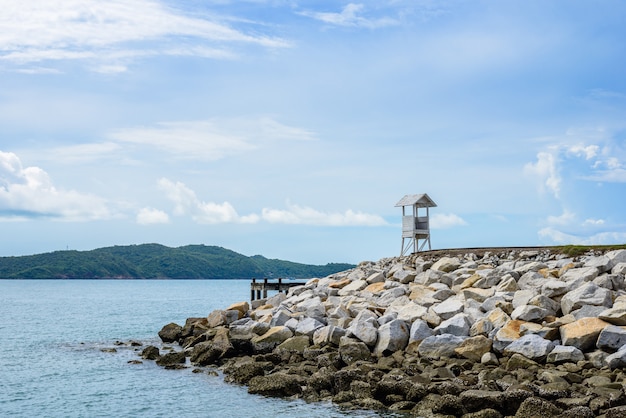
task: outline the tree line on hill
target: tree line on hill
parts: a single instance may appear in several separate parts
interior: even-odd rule
[[[300,279],[325,276],[355,267],[351,264],[339,263],[329,263],[325,265],[310,265],[275,259],[268,259],[260,255],[249,257],[218,246],[191,245],[174,248],[156,244],[106,247],[89,251],[61,251],[27,256],[7,257],[0,257],[0,279],[240,279],[263,278],[291,278]]]

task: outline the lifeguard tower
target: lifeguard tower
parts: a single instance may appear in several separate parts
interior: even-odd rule
[[[402,239],[401,256],[404,256],[412,246],[414,252],[421,251],[428,242],[428,249],[431,249],[429,222],[429,208],[438,206],[427,194],[421,194],[405,195],[394,207],[402,207]],[[406,214],[405,207],[412,206],[412,214]],[[425,216],[420,216],[420,209],[425,208]],[[407,241],[405,246],[405,239]]]

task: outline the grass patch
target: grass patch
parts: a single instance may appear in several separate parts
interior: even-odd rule
[[[626,244],[621,244],[619,245],[591,245],[587,246],[581,245],[570,245],[554,247],[555,249],[564,254],[573,257],[582,255],[590,251],[609,251],[621,249],[626,249]]]

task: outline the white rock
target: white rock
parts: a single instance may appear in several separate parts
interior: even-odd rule
[[[378,356],[384,356],[400,350],[404,349],[408,343],[409,337],[409,328],[404,320],[395,319],[381,326],[378,330],[378,337],[376,345],[374,349],[374,354]]]
[[[616,264],[611,271],[612,274],[617,274],[626,275],[626,262],[622,262],[617,264]]]
[[[391,308],[392,312],[395,311],[397,314],[397,318],[405,321],[409,323],[413,323],[416,320],[425,316],[427,312],[427,308],[423,306],[417,304],[411,301],[400,307],[395,306]]]
[[[584,262],[584,267],[593,267],[598,269],[599,273],[603,273],[607,271],[611,270],[613,264],[611,259],[606,256],[601,256],[597,257],[592,257],[588,259]]]
[[[375,314],[367,309],[359,313],[356,318],[352,321],[350,326],[347,330],[348,332],[347,336],[353,336],[369,346],[372,347],[376,344],[377,338],[377,318]]]
[[[315,331],[320,328],[324,327],[323,323],[312,317],[305,317],[299,321],[295,329],[295,335],[304,335],[308,336],[312,338]]]
[[[365,288],[368,284],[366,280],[355,280],[341,289],[339,290],[338,295],[341,296],[347,296],[355,293]]]
[[[438,304],[431,307],[431,308],[442,320],[446,320],[463,311],[464,305],[461,301],[455,298],[450,298]]]
[[[531,261],[533,262],[521,262],[517,265],[516,266],[515,271],[522,275],[523,275],[529,272],[536,272],[544,268],[548,267],[545,263],[536,261]]]
[[[540,288],[544,284],[546,280],[544,276],[534,271],[529,271],[521,276],[517,282],[518,286],[521,290],[532,289],[536,289]]]
[[[331,325],[329,325],[317,329],[313,335],[313,343],[317,345],[324,345],[330,343],[335,345],[339,345],[340,339],[346,334],[345,330],[339,327]]]
[[[450,272],[455,270],[460,267],[461,264],[458,258],[452,257],[443,257],[438,260],[431,266],[431,270],[434,270],[444,272]]]
[[[366,280],[367,284],[371,284],[385,281],[385,277],[384,273],[380,272],[375,272],[370,275]]]
[[[521,290],[515,292],[512,303],[514,309],[520,306],[527,305],[531,299],[539,294],[539,290],[536,288],[530,288]]]
[[[612,267],[615,266],[620,263],[626,263],[626,250],[624,249],[620,249],[622,250],[617,250],[611,251],[605,254],[605,256],[609,258],[611,260],[612,266]]]
[[[397,281],[404,284],[407,284],[415,280],[415,278],[417,274],[415,270],[409,270],[404,269],[397,271],[393,274],[392,278]]]
[[[566,271],[560,278],[560,279],[568,284],[568,288],[572,290],[578,287],[581,283],[592,281],[599,273],[597,268],[593,267],[585,267],[581,268],[573,268]]]
[[[568,314],[572,311],[580,308],[585,305],[589,305],[611,307],[612,303],[611,291],[607,289],[601,288],[591,282],[585,284],[579,288],[565,294],[561,300],[561,309],[564,314]]]

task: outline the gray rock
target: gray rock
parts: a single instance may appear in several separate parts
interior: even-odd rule
[[[455,315],[462,312],[464,308],[464,304],[459,300],[454,298],[450,298],[438,304],[431,307],[435,314],[443,320],[449,319]]]
[[[366,280],[355,280],[338,291],[338,295],[341,296],[346,296],[355,294],[359,291],[365,288],[368,284]]]
[[[304,382],[304,378],[300,376],[296,375],[279,372],[264,376],[253,376],[248,383],[248,392],[252,394],[257,394],[275,397],[284,397],[296,395],[302,393],[302,385]]]
[[[461,337],[448,334],[442,334],[428,337],[422,341],[418,348],[418,354],[422,357],[434,359],[438,359],[442,357],[451,357],[455,355],[455,350],[467,337]]]
[[[626,308],[619,307],[613,306],[614,307],[604,310],[597,315],[601,319],[614,325],[622,326],[626,325]]]
[[[420,342],[429,337],[433,335],[433,331],[424,320],[417,320],[412,323],[410,330],[409,337],[410,342],[416,341]]]
[[[407,346],[409,338],[409,328],[404,320],[396,319],[383,325],[378,328],[378,339],[373,353],[378,356],[386,356],[396,351],[403,350]]]
[[[613,263],[611,259],[604,255],[597,257],[592,257],[588,259],[584,262],[584,267],[593,267],[598,269],[599,273],[603,273],[611,270]]]
[[[621,347],[618,351],[612,354],[607,356],[604,360],[604,365],[608,366],[610,369],[621,368],[626,367],[626,345]]]
[[[528,305],[530,300],[539,294],[539,288],[528,288],[515,292],[514,296],[512,300],[512,304],[514,309],[520,306]]]
[[[313,343],[317,345],[325,345],[330,343],[335,345],[339,345],[340,340],[346,333],[345,329],[332,325],[328,325],[323,327],[316,329],[313,335]]]
[[[548,355],[555,347],[555,343],[534,334],[529,334],[523,336],[509,344],[504,350],[504,355],[511,355],[516,353],[520,354],[529,359],[537,361],[544,361]]]
[[[288,320],[292,318],[290,314],[286,311],[282,309],[281,309],[274,313],[270,322],[270,326],[272,327],[279,326],[283,326]]]
[[[626,328],[613,325],[607,326],[601,331],[596,344],[597,348],[602,349],[617,350],[626,344]]]
[[[529,271],[521,276],[517,283],[519,288],[522,290],[531,289],[537,289],[541,288],[542,284],[544,284],[546,280],[544,276],[534,271]]]
[[[566,293],[561,300],[561,309],[564,314],[568,314],[574,310],[579,309],[586,305],[603,306],[608,308],[612,306],[612,298],[611,291],[607,289],[601,288],[590,282],[591,283],[586,283],[579,288]]]
[[[593,318],[597,317],[607,309],[603,306],[585,305],[579,309],[571,312],[570,314],[573,315],[576,320],[583,318]]]
[[[438,326],[434,330],[435,335],[445,334],[449,334],[457,336],[469,336],[469,332],[471,325],[470,321],[467,314],[463,313],[459,313],[448,319],[444,321]]]
[[[372,312],[368,310],[362,310],[351,323],[350,327],[347,330],[349,336],[353,336],[372,348],[375,345],[378,337],[377,328],[378,324],[376,315]]]
[[[551,313],[548,310],[537,306],[529,305],[524,305],[516,307],[511,314],[511,318],[515,320],[517,319],[530,322],[539,322],[548,315]]]
[[[392,279],[404,284],[407,284],[414,281],[416,277],[417,273],[415,270],[412,270],[402,269],[397,271],[393,274]]]
[[[622,249],[621,250],[617,250],[611,251],[604,255],[610,259],[612,264],[611,267],[612,268],[620,263],[626,263],[626,250]]]
[[[620,262],[613,267],[611,271],[612,274],[621,275],[626,275],[626,262]]]
[[[320,328],[324,327],[324,324],[316,319],[311,317],[305,317],[299,321],[297,326],[295,329],[295,335],[304,335],[312,338],[315,331]]]
[[[581,361],[585,359],[583,352],[577,348],[573,346],[556,345],[553,350],[549,353],[547,357],[546,362],[551,363],[559,363],[570,362],[575,363]]]
[[[351,342],[344,343],[339,346],[339,355],[341,359],[344,363],[349,365],[359,361],[365,360],[366,361],[371,359],[371,354],[370,350],[367,345],[361,342],[353,341],[349,341]]]
[[[567,283],[562,280],[550,279],[546,281],[541,285],[541,294],[549,298],[551,298],[563,295],[569,291],[569,287]]]

